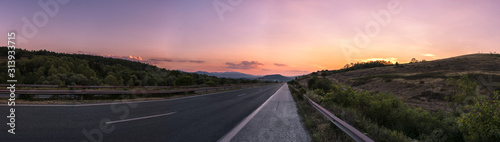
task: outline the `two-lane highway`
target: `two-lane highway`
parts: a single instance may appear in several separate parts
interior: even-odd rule
[[[16,108],[16,135],[11,135],[7,131],[10,127],[4,124],[8,121],[4,116],[8,116],[10,107],[4,105],[0,106],[0,115],[4,117],[5,123],[1,126],[0,137],[0,141],[61,141],[65,142],[72,141],[217,141],[262,104],[280,88],[284,84],[273,85],[237,90],[185,98],[127,103],[88,104],[84,105],[52,105],[22,106],[22,104],[17,104]]]

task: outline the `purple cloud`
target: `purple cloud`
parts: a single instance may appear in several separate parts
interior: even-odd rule
[[[286,66],[288,66],[286,64],[274,63],[274,65],[281,67]]]
[[[228,62],[226,63],[227,67],[227,68],[234,69],[241,69],[245,70],[257,68],[260,66],[263,66],[263,64],[259,62],[255,61],[242,61],[241,63],[237,64]]]
[[[297,72],[306,73],[310,71],[297,70],[286,70],[289,72]]]

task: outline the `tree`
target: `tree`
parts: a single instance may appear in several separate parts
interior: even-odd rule
[[[53,75],[48,77],[47,78],[48,84],[53,85],[64,85],[64,83],[57,75]]]
[[[48,75],[51,76],[49,75],[53,75],[57,73],[58,73],[57,67],[56,69],[53,65],[51,65],[48,71]]]
[[[178,77],[175,83],[177,84],[175,85],[181,86],[185,86],[194,85],[195,83],[193,77],[186,75],[181,76],[179,79]]]
[[[62,67],[64,66],[59,66],[57,70],[58,73],[67,74],[68,73],[66,68]]]
[[[312,78],[308,80],[308,87],[313,90],[317,89],[321,89],[324,92],[329,92],[331,89],[332,82],[329,80],[325,78],[319,78],[316,76],[312,77]]]
[[[418,63],[418,60],[416,58],[412,58],[410,62],[411,63]]]
[[[104,83],[107,85],[115,85],[115,86],[120,84],[117,78],[112,75],[108,75],[104,80]]]
[[[43,76],[41,76],[35,84],[43,84],[44,80],[45,82],[45,77]]]
[[[321,76],[324,78],[329,75],[328,71],[322,71]]]
[[[445,97],[450,101],[450,105],[454,110],[456,112],[463,106],[470,104],[474,104],[478,95],[477,91],[477,87],[478,87],[476,82],[469,80],[468,76],[466,75],[464,76],[463,76],[459,79],[455,79],[451,78],[447,80],[447,85],[451,86],[455,88],[454,93],[451,97]]]
[[[96,75],[95,71],[91,69],[88,65],[89,64],[84,63],[86,64],[81,64],[76,68],[78,69],[74,71],[77,73],[79,73],[85,76],[91,78],[89,77],[95,76],[96,76]]]
[[[465,140],[470,141],[500,141],[500,96],[497,90],[494,94],[492,99],[484,99],[475,103],[475,104],[469,107],[470,111],[468,113],[462,114],[458,121],[458,125],[461,132],[463,133]]]
[[[142,85],[141,82],[136,75],[131,75],[129,81],[127,83],[128,86],[141,86]],[[131,81],[133,82],[130,82]]]
[[[39,76],[45,76],[45,69],[46,71],[45,67],[42,66],[38,68],[36,75]]]
[[[206,85],[211,86],[215,86],[218,84],[212,80],[208,80],[210,81],[205,82]]]
[[[93,76],[91,77],[90,78],[88,82],[89,85],[100,85],[100,82],[98,78]]]
[[[88,81],[87,77],[83,76],[85,75],[79,74],[75,74],[77,75],[72,75],[69,79],[69,83],[72,84],[74,83],[74,85],[87,85]]]
[[[135,86],[133,79],[131,77],[131,80],[130,78],[128,82],[127,80],[127,86],[131,86],[129,87]]]
[[[170,76],[166,78],[165,81],[165,85],[168,86],[175,86],[176,84],[176,80],[178,79],[174,76]]]

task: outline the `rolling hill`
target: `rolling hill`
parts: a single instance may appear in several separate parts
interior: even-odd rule
[[[490,93],[496,90],[500,90],[500,54],[470,54],[461,56],[431,61],[426,61],[415,63],[396,65],[388,65],[381,67],[366,68],[353,70],[345,70],[322,71],[299,77],[298,81],[302,85],[307,86],[307,80],[314,76],[325,75],[325,77],[335,83],[339,83],[350,86],[356,90],[374,92],[387,92],[395,95],[409,105],[420,107],[430,110],[449,110],[445,98],[451,96],[454,90],[452,86],[447,85],[447,78],[458,78],[464,75],[468,75],[471,80],[477,82],[480,93]]]
[[[279,74],[276,74],[272,75],[266,75],[262,77],[258,78],[258,80],[265,81],[272,81],[287,82],[295,78],[293,77],[289,77],[283,76]]]

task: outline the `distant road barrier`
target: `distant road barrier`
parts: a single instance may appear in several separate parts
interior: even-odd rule
[[[180,88],[192,88],[209,87],[206,85],[200,85],[182,86],[89,86],[71,85],[44,85],[26,84],[16,84],[16,87],[24,87],[43,88],[156,88],[161,89]],[[9,87],[9,84],[0,84],[0,87]]]
[[[246,87],[257,86],[255,84],[253,85],[244,85],[232,86],[210,87],[204,87],[184,89],[166,90],[16,90],[16,94],[35,95],[84,95],[86,94],[99,95],[126,94],[150,94],[173,93],[177,93],[195,91],[206,91],[210,90],[229,89],[242,88]],[[55,85],[19,85],[21,86],[16,85],[16,87],[31,87],[36,86],[36,87],[59,88],[68,88],[64,86],[63,87]],[[81,86],[81,88],[124,88],[124,86]],[[141,87],[144,88],[153,88],[172,87],[170,86],[161,86],[155,87],[151,86]],[[0,94],[6,94],[10,93],[9,90],[0,90]],[[182,88],[187,88],[187,86],[176,86]],[[73,87],[68,87],[71,88]]]
[[[308,100],[311,105],[319,111],[326,117],[334,124],[353,139],[358,142],[374,142],[374,141],[358,130],[353,127],[347,123],[338,118],[330,112],[321,106],[310,99],[305,95],[304,95]]]

